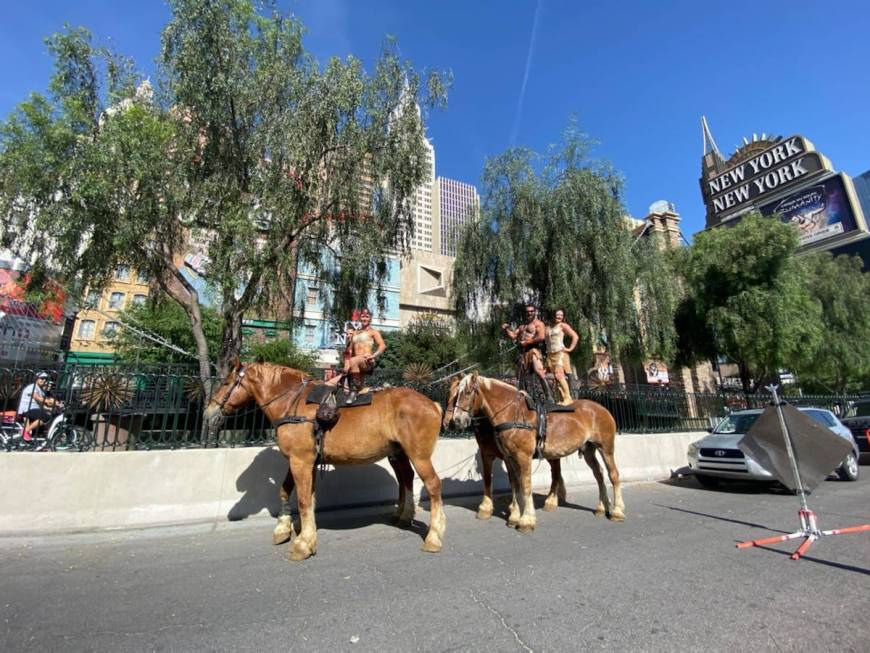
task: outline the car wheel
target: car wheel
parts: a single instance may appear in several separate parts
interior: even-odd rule
[[[854,453],[855,452],[850,452],[841,464],[837,469],[837,473],[840,479],[846,481],[857,481],[859,477],[859,469],[858,460]]]
[[[719,479],[708,475],[696,474],[695,477],[699,484],[703,487],[709,489],[715,489],[719,487]]]

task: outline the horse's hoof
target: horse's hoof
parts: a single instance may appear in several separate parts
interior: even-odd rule
[[[509,520],[506,523],[507,527],[512,528],[517,528],[519,523],[518,519],[513,521]]]
[[[421,548],[422,552],[433,553],[439,553],[442,549],[442,544],[439,542],[432,542],[425,540]]]
[[[274,531],[272,535],[272,541],[273,545],[280,545],[285,543],[289,541],[292,537],[293,532],[289,530],[283,530],[281,531]]]
[[[491,518],[493,514],[491,510],[487,511],[483,510],[479,510],[476,514],[476,518],[480,520],[486,520]]]
[[[558,500],[548,500],[544,502],[542,510],[546,512],[552,512],[556,510],[558,506]]]
[[[594,516],[599,517],[603,517],[606,515],[606,511],[601,508],[599,508],[594,511]]]
[[[291,550],[289,557],[291,561],[301,561],[315,555],[316,551],[305,545],[296,544]]]
[[[406,528],[410,527],[413,522],[413,517],[400,517],[402,518],[397,518],[394,522],[395,525],[400,528]]]
[[[608,515],[608,517],[611,521],[620,522],[625,521],[625,517],[624,513],[620,512],[613,512]]]
[[[532,531],[536,528],[534,524],[526,523],[519,523],[516,527],[517,530],[522,533],[527,533]]]

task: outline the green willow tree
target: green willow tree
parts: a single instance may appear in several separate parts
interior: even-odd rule
[[[796,369],[801,385],[828,392],[832,390],[841,393],[851,390],[860,390],[870,373],[870,304],[867,300],[870,295],[870,276],[862,272],[862,261],[857,257],[839,256],[835,258],[828,252],[819,252],[804,257],[810,294],[821,307],[823,321],[822,336],[814,353],[802,360]]]
[[[683,252],[681,267],[687,293],[678,312],[677,322],[680,335],[680,363],[722,355],[737,365],[744,391],[748,392],[774,376],[779,368],[798,369],[807,362],[820,343],[822,334],[822,308],[810,291],[809,277],[805,261],[795,255],[798,244],[798,233],[791,226],[757,213],[749,213],[734,226],[705,231],[696,235],[693,245]]]
[[[132,62],[94,45],[87,30],[69,30],[48,40],[56,64],[48,96],[32,95],[0,127],[0,210],[5,244],[61,277],[75,292],[101,287],[120,263],[144,272],[183,309],[191,325],[202,377],[208,376],[213,362],[223,374],[241,349],[241,321],[246,312],[267,312],[293,303],[297,270],[303,265],[333,286],[330,310],[336,315],[365,302],[372,291],[381,302],[386,252],[404,252],[413,226],[410,200],[427,173],[421,110],[444,104],[448,79],[439,74],[422,75],[402,60],[389,42],[369,75],[355,58],[330,59],[322,68],[302,46],[303,25],[295,18],[276,11],[259,14],[251,0],[170,0],[172,18],[163,31],[157,93],[140,83]],[[209,352],[199,290],[179,270],[180,257],[191,250],[203,255],[203,279],[217,298],[222,320],[221,345],[216,355]]]
[[[421,315],[411,321],[402,331],[383,332],[383,336],[387,346],[380,365],[387,369],[403,369],[412,364],[422,364],[434,371],[445,366],[459,358],[460,354],[458,343],[448,323],[434,315]]]
[[[162,296],[156,299],[150,299],[141,305],[128,308],[119,315],[119,319],[122,324],[130,324],[143,333],[156,336],[183,351],[188,353],[196,351],[196,345],[187,314],[181,306],[167,297]],[[183,364],[189,365],[195,361],[190,356],[164,346],[160,343],[130,329],[120,328],[114,332],[111,340],[118,360],[130,363]],[[216,352],[220,349],[222,330],[221,316],[217,310],[206,308],[201,309],[203,332],[210,351]]]
[[[668,258],[653,237],[633,237],[620,196],[622,181],[613,169],[588,159],[590,142],[571,125],[567,130],[561,148],[544,157],[526,149],[512,149],[486,163],[482,181],[481,220],[467,225],[460,238],[454,276],[454,291],[460,316],[464,316],[463,338],[468,341],[497,341],[500,335],[497,324],[515,317],[518,305],[529,301],[549,311],[564,308],[567,319],[582,337],[577,361],[589,362],[594,339],[604,338],[613,355],[636,359],[648,357],[670,360],[676,347],[673,316],[679,296]]]

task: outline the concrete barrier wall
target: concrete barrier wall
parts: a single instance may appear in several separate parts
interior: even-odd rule
[[[275,512],[279,509],[278,491],[287,471],[286,461],[274,447],[78,454],[66,453],[13,453],[0,455],[0,536],[67,532],[244,519],[255,514]],[[666,479],[673,470],[686,465],[686,446],[704,433],[654,434],[622,434],[617,436],[617,462],[623,481]],[[392,502],[397,498],[397,485],[387,460],[373,466],[329,468],[317,480],[317,505],[319,509]],[[483,491],[475,440],[440,440],[433,461],[441,477],[445,496],[476,495]],[[577,455],[563,460],[562,473],[568,487],[595,483],[590,470]],[[533,484],[538,489],[549,487],[550,471],[545,461],[534,461]],[[509,488],[503,463],[495,464],[495,486],[498,492]],[[419,496],[422,482],[415,480],[415,493]]]

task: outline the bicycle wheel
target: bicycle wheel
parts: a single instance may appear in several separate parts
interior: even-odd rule
[[[82,451],[82,445],[84,439],[78,431],[70,424],[63,424],[54,435],[49,444],[50,451]]]

